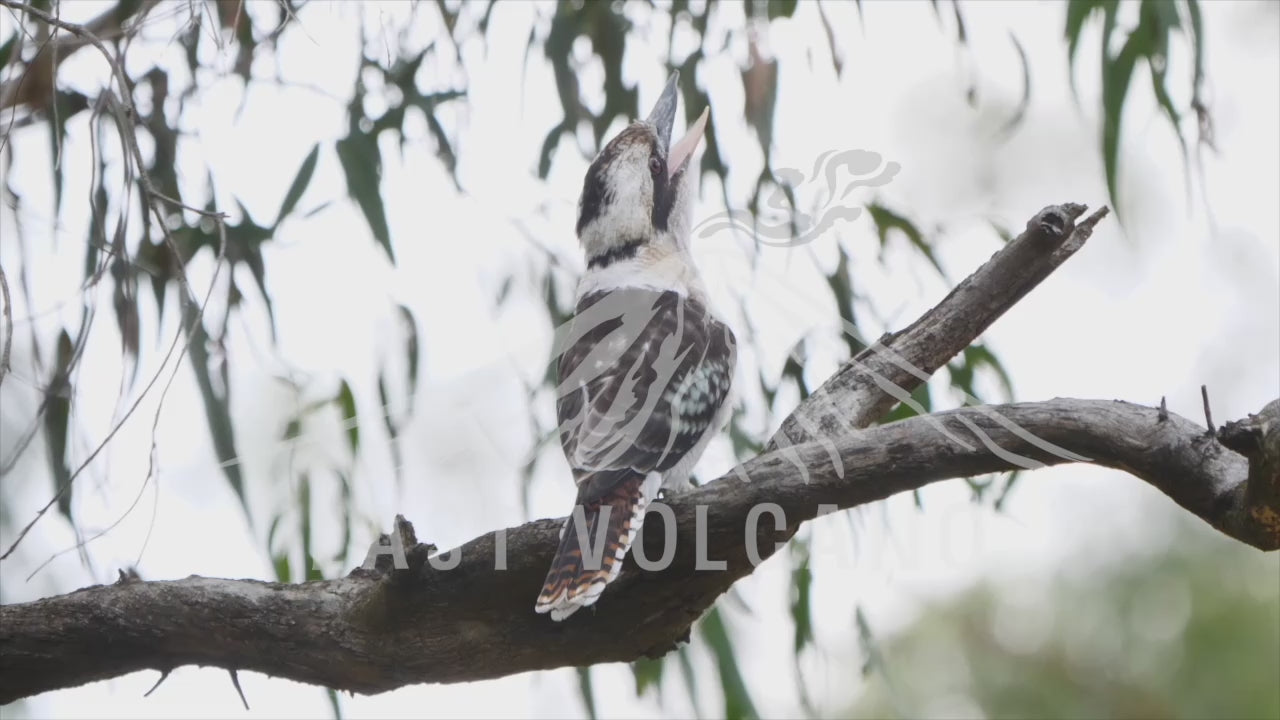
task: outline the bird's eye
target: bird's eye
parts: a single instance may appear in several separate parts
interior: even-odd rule
[[[649,160],[649,169],[652,175],[656,176],[662,171],[662,165],[661,160],[656,156],[651,156]]]

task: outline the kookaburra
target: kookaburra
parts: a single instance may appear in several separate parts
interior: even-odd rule
[[[579,203],[576,231],[586,256],[587,269],[579,284],[574,318],[557,334],[557,409],[560,439],[577,487],[576,505],[562,528],[560,544],[534,608],[558,621],[593,603],[618,574],[647,509],[661,488],[672,494],[690,488],[689,475],[710,440],[728,421],[737,345],[731,329],[713,315],[689,247],[690,219],[699,171],[690,161],[706,128],[706,109],[676,144],[669,141],[677,105],[677,73],[671,77],[647,120],[633,122],[605,146],[589,167]]]

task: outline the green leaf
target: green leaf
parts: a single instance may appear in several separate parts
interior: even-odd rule
[[[1025,50],[1015,35],[1010,31],[1010,38],[1018,54],[1022,75],[1022,90],[1021,97],[1010,119],[1002,127],[998,133],[1006,136],[1014,132],[1024,119],[1031,99],[1031,81],[1029,63]]]
[[[596,709],[593,689],[589,666],[577,667],[576,670],[578,676],[580,693],[582,697],[587,711],[588,717],[592,720],[596,720],[598,716]]]
[[[1198,100],[1199,92],[1204,76],[1204,68],[1203,26],[1199,0],[1185,0],[1189,20],[1193,37],[1194,57],[1193,91]]]
[[[961,45],[967,44],[967,32],[966,25],[960,7],[958,0],[952,0],[953,13],[957,26],[957,39]]]
[[[545,180],[548,176],[553,155],[558,145],[562,133],[571,132],[571,127],[566,120],[558,124],[550,130],[544,141],[540,151],[538,170],[539,179]]]
[[[59,512],[70,522],[72,494],[71,473],[67,463],[66,454],[72,396],[70,377],[75,360],[75,345],[67,332],[62,330],[57,341],[57,363],[53,377],[47,389],[47,404],[43,418],[50,467],[52,471]]]
[[[137,279],[125,256],[121,253],[111,263],[111,273],[114,281],[112,291],[112,305],[120,334],[122,360],[125,366],[131,368],[129,381],[130,387],[136,379],[140,339],[140,319],[137,301]],[[124,248],[123,243],[119,243],[115,247]]]
[[[1113,59],[1107,55],[1104,41],[1103,80],[1103,151],[1106,180],[1110,199],[1114,210],[1120,216],[1118,197],[1118,171],[1122,112],[1137,59],[1145,52],[1144,36],[1135,30],[1128,38],[1119,53]]]
[[[353,457],[358,454],[359,444],[359,428],[357,410],[353,394],[349,385],[346,380],[342,380],[335,400],[341,409],[343,420],[343,424],[346,428],[348,441]]]
[[[725,702],[725,720],[745,720],[759,717],[737,665],[730,639],[721,614],[718,608],[714,608],[704,617],[700,628],[703,638],[713,651],[720,676]]]
[[[312,553],[313,530],[310,476],[306,473],[302,473],[299,479],[298,507],[301,515],[300,530],[304,563],[304,581],[310,581],[324,579]]]
[[[291,571],[290,562],[287,553],[280,553],[273,556],[273,568],[277,582],[284,583],[289,583],[291,580]]]
[[[273,237],[274,230],[260,226],[254,222],[248,210],[238,198],[234,198],[241,215],[241,221],[235,225],[226,227],[227,246],[234,248],[235,258],[231,261],[242,263],[248,267],[266,307],[273,342],[277,336],[273,301],[265,285],[265,264],[262,252],[262,244]],[[212,230],[206,231],[202,229],[195,238],[197,245],[215,248],[219,241]]]
[[[98,165],[90,207],[89,233],[83,270],[83,277],[88,278],[96,274],[101,251],[106,247],[105,228],[105,215],[109,200],[103,180],[106,174],[106,161],[99,157]],[[157,298],[158,312],[162,315],[163,303],[161,298]],[[139,251],[154,247],[148,243],[142,243]],[[122,231],[123,221],[117,224],[118,233]]]
[[[782,377],[790,378],[796,386],[801,402],[805,401],[811,394],[804,376],[804,363],[796,357],[803,358],[804,338],[800,339],[787,354],[782,371]]]
[[[376,139],[371,135],[355,132],[336,142],[336,149],[345,175],[349,195],[357,201],[376,240],[394,264],[395,261],[380,186],[381,161]]]
[[[993,508],[997,513],[1002,511],[1012,489],[1021,476],[1022,470],[1020,469],[1010,472],[999,494],[993,503]]]
[[[14,50],[17,45],[19,35],[16,31],[0,48],[0,70],[3,70],[7,65]]]
[[[677,651],[677,657],[690,699],[696,717],[701,718],[702,716],[699,708],[697,688],[697,677],[692,662],[688,646],[680,646]]]
[[[416,391],[419,374],[420,348],[418,331],[414,316],[407,306],[398,305],[398,310],[402,318],[407,335],[406,347],[409,381],[409,390],[410,406]]]
[[[994,220],[988,220],[993,230],[1005,245],[1013,241],[1014,237],[1011,231],[1006,227]]]
[[[1004,396],[1003,400],[1007,402],[1015,399],[1011,377],[1004,367],[1001,361],[984,345],[972,345],[964,351],[965,361],[973,368],[987,367],[995,373],[1000,383]]]
[[[209,341],[198,307],[180,294],[183,311],[183,325],[191,337],[188,352],[202,398],[208,425],[213,439],[215,452],[225,475],[240,502],[247,517],[251,517],[238,458],[229,407],[229,387],[223,387],[221,392],[215,389],[210,372],[210,355],[207,345]]]
[[[900,402],[876,424],[885,424],[916,416],[917,412],[909,403]],[[926,414],[932,411],[931,395],[928,383],[924,381],[911,392],[910,398],[921,407]]]
[[[810,544],[812,540],[812,533],[805,538],[789,544],[791,551],[793,565],[791,585],[791,612],[794,626],[793,667],[796,685],[799,692],[802,707],[807,717],[816,717],[817,713],[814,709],[801,664],[802,651],[813,642],[814,635],[812,622],[811,603],[812,572],[810,566]]]
[[[461,187],[457,178],[457,158],[443,127],[438,120],[435,113],[437,103],[463,96],[463,92],[451,91],[446,93],[441,93],[430,96],[420,97],[415,104],[423,111],[428,124],[428,128],[436,143],[436,155],[444,164],[454,182],[456,188],[461,192]]]
[[[631,667],[636,685],[636,697],[642,696],[651,688],[660,688],[661,677],[664,664],[663,659],[641,658],[632,663]]]
[[[789,18],[793,16],[798,4],[798,0],[769,0],[767,6],[767,17],[771,21],[781,17]]]
[[[813,641],[813,631],[810,602],[812,579],[807,545],[803,543],[793,543],[793,554],[799,558],[798,564],[793,568],[791,581],[792,591],[791,611],[794,624],[794,651],[798,659],[799,653]]]
[[[313,147],[304,160],[285,196],[275,222],[272,229],[277,228],[283,220],[296,206],[310,182],[314,173],[318,159],[319,145],[317,142]]]
[[[1154,95],[1158,104],[1173,128],[1179,144],[1184,166],[1184,173],[1190,182],[1189,154],[1186,140],[1181,129],[1181,114],[1175,106],[1167,88],[1167,62],[1170,31],[1180,28],[1180,21],[1176,7],[1173,3],[1144,0],[1142,7],[1140,28],[1134,32],[1148,32],[1153,44],[1149,49],[1148,62]]]
[[[267,547],[269,552],[275,552],[275,542],[276,534],[280,526],[283,516],[282,514],[276,514],[269,525],[267,539]]]
[[[944,280],[946,275],[929,244],[915,225],[907,218],[878,203],[870,203],[866,208],[876,226],[882,249],[885,245],[890,231],[895,229],[903,233],[914,247],[926,258]]]
[[[377,382],[377,387],[384,426],[388,434],[394,473],[398,487],[401,482],[401,468],[402,464],[400,452],[399,433],[398,423],[393,416],[384,378],[380,372]]]
[[[735,457],[743,461],[763,452],[763,445],[742,427],[742,413],[735,408],[727,429],[732,444]]]
[[[1072,0],[1067,4],[1065,36],[1068,42],[1068,76],[1072,95],[1078,105],[1078,93],[1076,88],[1074,72],[1074,63],[1080,37],[1085,22],[1092,12],[1101,7],[1103,3],[1096,0]]]
[[[874,670],[878,669],[883,673],[885,669],[878,642],[876,640],[861,606],[855,606],[855,624],[863,654],[862,675],[866,676]]]
[[[334,720],[344,720],[338,693],[332,688],[326,688],[327,697],[329,701]]]
[[[63,151],[67,134],[66,127],[68,121],[75,115],[89,107],[88,97],[78,92],[58,90],[54,93],[53,100],[55,111],[51,114],[49,126],[51,149],[51,156],[54,160],[52,168],[54,179],[55,201],[54,211],[56,215],[60,211],[63,192],[63,169],[66,162]]]
[[[352,493],[350,477],[340,470],[336,472],[339,482],[341,510],[342,518],[341,522],[342,530],[342,536],[339,549],[335,557],[335,562],[344,567],[348,564],[352,532],[353,509],[352,504]]]
[[[852,275],[849,268],[849,258],[843,246],[837,244],[839,255],[838,265],[833,273],[826,278],[827,283],[833,294],[841,318],[844,324],[842,335],[852,357],[856,357],[866,346],[859,337],[857,330],[858,325],[854,310],[855,293],[852,286]]]

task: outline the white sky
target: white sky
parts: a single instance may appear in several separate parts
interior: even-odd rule
[[[530,279],[539,255],[516,222],[578,272],[581,265],[571,227],[586,161],[569,140],[561,141],[548,183],[535,177],[541,140],[560,116],[551,73],[538,50],[522,65],[533,4],[506,3],[494,10],[489,43],[461,46],[466,74],[430,59],[418,79],[424,90],[466,86],[468,99],[441,112],[459,155],[460,196],[440,165],[422,123],[412,123],[402,161],[389,143],[382,187],[399,265],[389,266],[346,192],[332,143],[346,132],[343,104],[311,90],[255,85],[247,101],[235,75],[212,76],[184,119],[183,189],[196,198],[211,166],[221,207],[240,199],[260,224],[268,224],[304,156],[317,141],[323,146],[313,183],[266,256],[281,341],[272,353],[253,292],[230,337],[234,422],[259,529],[252,536],[210,449],[197,389],[184,368],[167,397],[157,440],[160,479],[118,527],[89,546],[92,572],[68,552],[27,582],[30,570],[75,540],[60,518],[47,517],[0,570],[6,601],[32,599],[111,579],[148,542],[139,568],[146,579],[208,576],[271,578],[264,528],[273,510],[289,503],[288,469],[346,461],[336,417],[315,423],[294,455],[278,440],[296,399],[269,375],[289,366],[315,383],[303,402],[332,392],[341,376],[355,387],[363,420],[356,500],[369,525],[357,528],[356,548],[402,511],[425,539],[448,548],[486,531],[524,522],[516,471],[528,447],[521,378],[536,378],[550,341]],[[1082,251],[996,324],[984,338],[1010,369],[1020,401],[1065,396],[1159,402],[1188,418],[1201,418],[1199,384],[1209,385],[1216,422],[1242,416],[1280,395],[1280,35],[1275,4],[1206,3],[1208,96],[1216,121],[1218,154],[1204,154],[1204,187],[1217,227],[1205,213],[1198,186],[1189,198],[1175,139],[1154,106],[1145,69],[1136,73],[1125,117],[1121,182],[1127,233],[1109,217]],[[828,5],[846,68],[837,81],[812,3],[769,29],[769,47],[781,60],[774,165],[805,169],[824,151],[866,148],[903,167],[879,198],[936,233],[937,250],[953,280],[964,276],[999,247],[984,218],[995,217],[1015,231],[1044,205],[1062,202],[1107,203],[1097,139],[1097,27],[1081,45],[1076,76],[1082,104],[1073,105],[1067,83],[1061,4],[965,3],[970,51],[958,50],[927,4],[864,3],[864,25],[850,3]],[[855,602],[881,634],[910,621],[922,600],[951,593],[986,575],[1027,583],[1047,573],[1088,571],[1101,556],[1169,541],[1168,499],[1117,472],[1071,466],[1026,475],[1003,516],[971,505],[960,481],[928,488],[922,514],[900,497],[865,510],[856,537],[842,517],[814,522],[817,638],[830,664],[805,660],[814,694],[838,707],[858,689],[849,679]],[[832,338],[811,346],[810,379],[820,381],[839,359],[836,315],[818,270],[831,268],[840,241],[852,256],[859,286],[898,328],[937,301],[947,289],[912,254],[891,244],[882,269],[870,221],[863,217],[800,249],[761,248],[752,271],[749,246],[721,233],[696,248],[713,295],[741,332],[735,298],[743,297],[765,353],[743,360],[775,373],[802,332]],[[13,278],[23,260],[34,285],[31,306],[15,284],[15,369],[1,391],[0,457],[7,457],[37,401],[28,336],[34,321],[47,351],[60,326],[77,323],[90,163],[85,114],[76,117],[62,155],[67,189],[61,223],[53,228],[47,130],[38,125],[14,132],[13,184],[24,194],[25,251],[18,253],[13,211],[0,210],[0,260]],[[327,715],[323,690],[243,672],[247,714],[222,671],[183,667],[146,700],[156,673],[141,673],[32,699],[17,710],[32,717],[266,717]],[[563,670],[466,685],[413,687],[375,697],[343,698],[346,716],[555,717],[582,715],[574,672]],[[762,714],[787,714],[797,702],[790,680],[789,570],[784,552],[737,586],[754,615],[729,607],[743,670]],[[282,36],[283,76],[345,98],[353,82],[356,7],[316,1],[299,15],[306,32]],[[77,511],[87,529],[106,527],[129,508],[145,478],[154,401],[148,399],[77,486]],[[376,372],[399,353],[391,303],[407,304],[419,319],[424,357],[416,416],[404,435],[403,492],[398,493],[377,417]],[[760,169],[761,151],[740,113],[745,43],[704,62],[697,81],[709,91],[733,201],[742,205]],[[106,294],[81,374],[74,458],[83,458],[110,427],[119,383],[118,339]],[[660,20],[630,38],[624,72],[647,108],[663,83],[666,28]],[[44,451],[38,442],[4,483],[7,511],[21,525],[49,498]],[[653,698],[638,700],[625,664],[593,670],[601,715],[637,718],[658,712]],[[531,487],[531,517],[561,516],[573,499],[562,458],[547,454]],[[171,22],[156,24],[129,55],[130,70],[182,65]],[[1024,124],[1005,144],[990,139],[1017,103],[1021,79],[1011,31],[1029,54],[1034,96]],[[153,374],[174,330],[172,302],[158,336],[153,315],[143,319],[144,380]],[[87,49],[68,62],[64,76],[88,91],[101,85],[105,66]],[[1169,62],[1175,100],[1185,106],[1189,58],[1180,44]],[[732,466],[726,439],[712,446],[700,467],[707,478]],[[392,3],[365,10],[366,20],[395,28],[408,5]],[[695,222],[720,210],[718,180],[707,177]],[[104,5],[79,1],[62,7],[71,21],[93,17]],[[599,67],[582,73],[585,100],[598,108]],[[507,307],[494,311],[497,287],[513,271],[518,279]],[[703,679],[703,712],[719,714],[712,671]],[[689,712],[678,680],[666,692],[672,715]],[[196,262],[192,282],[202,293],[209,280],[209,263]],[[979,109],[964,103],[969,77],[979,85]],[[274,75],[273,60],[259,60],[254,75]],[[0,12],[0,38],[7,37],[13,18]],[[415,42],[436,32],[422,21]],[[300,213],[337,201],[307,220]],[[648,11],[627,10],[644,27]]]

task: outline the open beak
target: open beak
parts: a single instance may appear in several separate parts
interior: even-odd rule
[[[662,148],[666,153],[669,180],[684,170],[703,135],[710,108],[704,109],[700,116],[689,128],[684,136],[673,145],[670,144],[671,132],[675,117],[678,98],[678,85],[679,71],[674,71],[669,79],[657,102],[646,121],[655,128]]]

